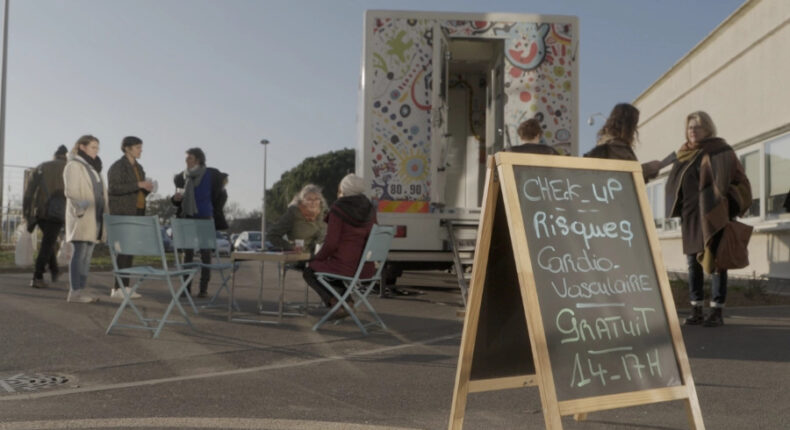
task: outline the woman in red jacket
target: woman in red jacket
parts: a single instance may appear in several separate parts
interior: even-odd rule
[[[327,229],[325,240],[319,251],[309,263],[309,267],[303,271],[303,276],[308,285],[315,290],[326,306],[330,307],[337,303],[337,299],[316,278],[315,272],[326,272],[351,277],[355,274],[370,232],[376,221],[375,207],[364,194],[366,188],[364,180],[354,174],[344,176],[339,186],[338,198],[332,205],[326,217]],[[375,274],[375,266],[369,263],[362,269],[361,278],[369,277]],[[332,285],[341,295],[345,289],[343,283],[338,281]],[[341,307],[335,316],[343,316],[345,310]]]

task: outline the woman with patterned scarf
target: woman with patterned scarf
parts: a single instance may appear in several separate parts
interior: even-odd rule
[[[684,322],[689,325],[719,326],[723,324],[722,314],[727,292],[727,268],[745,267],[748,261],[733,261],[730,255],[725,259],[721,254],[717,255],[718,248],[730,249],[732,244],[745,249],[738,255],[746,255],[747,235],[746,243],[729,244],[726,248],[721,243],[724,230],[734,217],[743,215],[752,204],[751,187],[742,165],[732,148],[722,139],[716,136],[716,128],[710,116],[701,110],[688,115],[686,119],[686,141],[676,153],[676,158],[666,184],[665,197],[667,218],[680,216],[683,250],[688,262],[689,284],[692,313]],[[703,271],[712,275],[712,291],[711,310],[708,315],[703,317],[704,294],[703,289]]]

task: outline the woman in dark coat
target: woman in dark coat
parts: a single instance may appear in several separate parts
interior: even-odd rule
[[[604,125],[597,134],[598,139],[596,147],[586,153],[583,157],[637,161],[637,157],[633,149],[638,133],[637,129],[639,118],[639,110],[631,104],[625,103],[618,103],[612,110]],[[656,176],[661,167],[660,161],[653,161],[642,164],[645,183]]]
[[[710,327],[723,325],[722,310],[726,302],[727,284],[727,270],[721,268],[716,256],[724,228],[734,217],[743,215],[752,204],[751,187],[743,167],[734,151],[723,139],[716,137],[716,128],[708,114],[699,110],[686,117],[686,141],[676,153],[676,158],[666,184],[666,218],[680,216],[683,248],[688,260],[689,285],[692,313],[684,322],[690,325],[703,324]],[[702,309],[704,297],[703,284],[703,271],[712,274],[712,289],[711,312],[704,318]]]
[[[365,184],[363,179],[353,174],[348,174],[341,182],[339,186],[338,198],[332,205],[326,217],[327,229],[325,240],[319,251],[309,263],[309,267],[303,271],[303,276],[308,285],[316,291],[326,306],[330,307],[337,303],[337,299],[316,279],[315,272],[325,272],[344,276],[353,277],[357,269],[372,226],[376,223],[376,214],[375,207],[364,194]],[[369,277],[376,273],[373,264],[369,263],[363,267],[361,278]],[[345,288],[342,283],[338,283],[333,286],[342,294]],[[345,310],[341,307],[335,315],[340,316],[344,315]]]

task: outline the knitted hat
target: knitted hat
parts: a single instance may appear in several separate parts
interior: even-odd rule
[[[345,176],[341,181],[339,185],[339,188],[343,195],[347,197],[360,194],[364,194],[365,190],[365,180],[352,173]]]
[[[54,156],[65,156],[68,152],[68,150],[66,146],[64,145],[60,145],[54,154]]]

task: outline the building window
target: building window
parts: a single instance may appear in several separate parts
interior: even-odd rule
[[[766,216],[777,216],[785,212],[783,204],[790,188],[790,146],[790,134],[786,134],[765,144],[766,194]]]
[[[665,229],[665,190],[666,180],[657,180],[647,185],[646,189],[648,200],[650,204],[653,218],[657,229],[661,230]]]
[[[745,170],[745,172],[750,182],[752,198],[753,198],[751,206],[743,216],[744,218],[749,217],[755,217],[760,216],[760,199],[761,195],[760,190],[760,151],[756,150],[740,156],[740,160]]]

